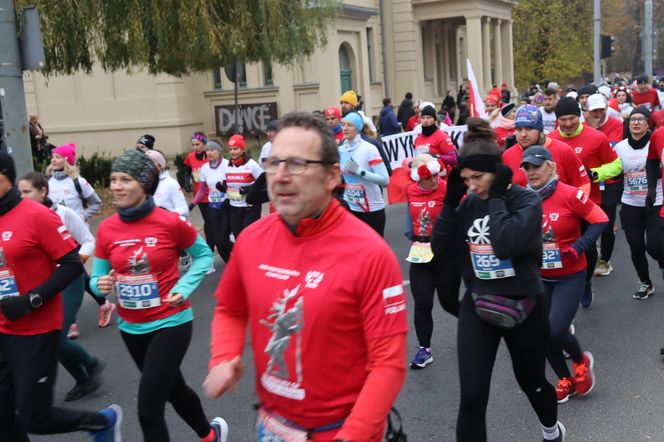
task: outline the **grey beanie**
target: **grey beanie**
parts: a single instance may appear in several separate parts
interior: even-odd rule
[[[134,179],[138,181],[147,194],[153,195],[159,182],[159,174],[155,165],[151,159],[141,151],[132,149],[125,152],[114,160],[111,167],[111,173],[116,172],[120,172],[128,174]]]

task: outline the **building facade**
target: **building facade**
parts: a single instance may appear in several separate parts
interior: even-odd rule
[[[338,103],[343,90],[353,89],[361,96],[366,115],[377,115],[387,95],[396,107],[407,92],[440,105],[448,90],[455,92],[467,76],[465,59],[469,57],[483,92],[504,81],[512,88],[514,83],[511,10],[516,0],[345,0],[328,34],[328,44],[302,64],[289,68],[268,62],[245,65],[238,87],[239,123],[248,139],[248,146],[258,146],[260,134],[269,120],[295,109],[314,111]],[[190,134],[198,129],[222,139],[234,131],[234,85],[221,69],[205,75],[192,75],[181,78],[164,75],[153,76],[142,72],[122,72],[106,73],[97,68],[91,75],[79,74],[46,78],[39,73],[27,73],[24,80],[29,113],[37,113],[53,144],[77,143],[79,155],[88,156],[97,151],[115,155],[132,146],[141,135],[148,133],[156,136],[156,147],[171,155],[188,149]]]

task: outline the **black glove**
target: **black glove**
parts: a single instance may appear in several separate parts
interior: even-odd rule
[[[646,195],[645,202],[645,207],[648,209],[652,209],[654,205],[656,199],[656,195],[655,195],[650,192],[649,191]]]
[[[251,187],[252,186],[244,186],[239,188],[239,194],[244,195],[248,193]]]
[[[453,207],[457,207],[463,197],[467,191],[467,187],[464,183],[460,175],[460,168],[454,168],[450,173],[448,177],[447,184],[446,193],[444,199],[444,204]]]
[[[0,301],[0,309],[4,315],[8,320],[13,321],[18,319],[32,310],[29,296],[25,295],[26,296],[10,296]]]
[[[225,179],[222,184],[222,182],[217,182],[215,185],[216,189],[223,193],[226,193],[227,191],[227,185]]]
[[[517,143],[517,139],[515,134],[512,134],[505,139],[505,143],[503,149],[504,150],[506,150]]]
[[[190,203],[188,207],[190,212],[191,211],[192,211],[196,205],[194,203]]]
[[[511,183],[513,173],[510,167],[502,163],[498,163],[496,166],[495,177],[493,182],[489,190],[489,194],[490,198],[505,198],[506,192],[510,189],[512,182]]]

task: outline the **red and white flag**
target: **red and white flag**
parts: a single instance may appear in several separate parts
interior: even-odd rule
[[[469,112],[469,116],[474,117],[479,117],[485,114],[485,108],[483,100],[481,98],[479,91],[479,86],[476,79],[471,63],[470,59],[467,59],[467,66],[469,89],[469,98],[468,102]]]

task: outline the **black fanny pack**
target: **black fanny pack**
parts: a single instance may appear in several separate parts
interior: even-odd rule
[[[482,320],[491,325],[506,329],[510,329],[523,323],[534,309],[537,301],[536,297],[513,298],[500,295],[487,295],[472,293],[472,297],[476,313]]]

